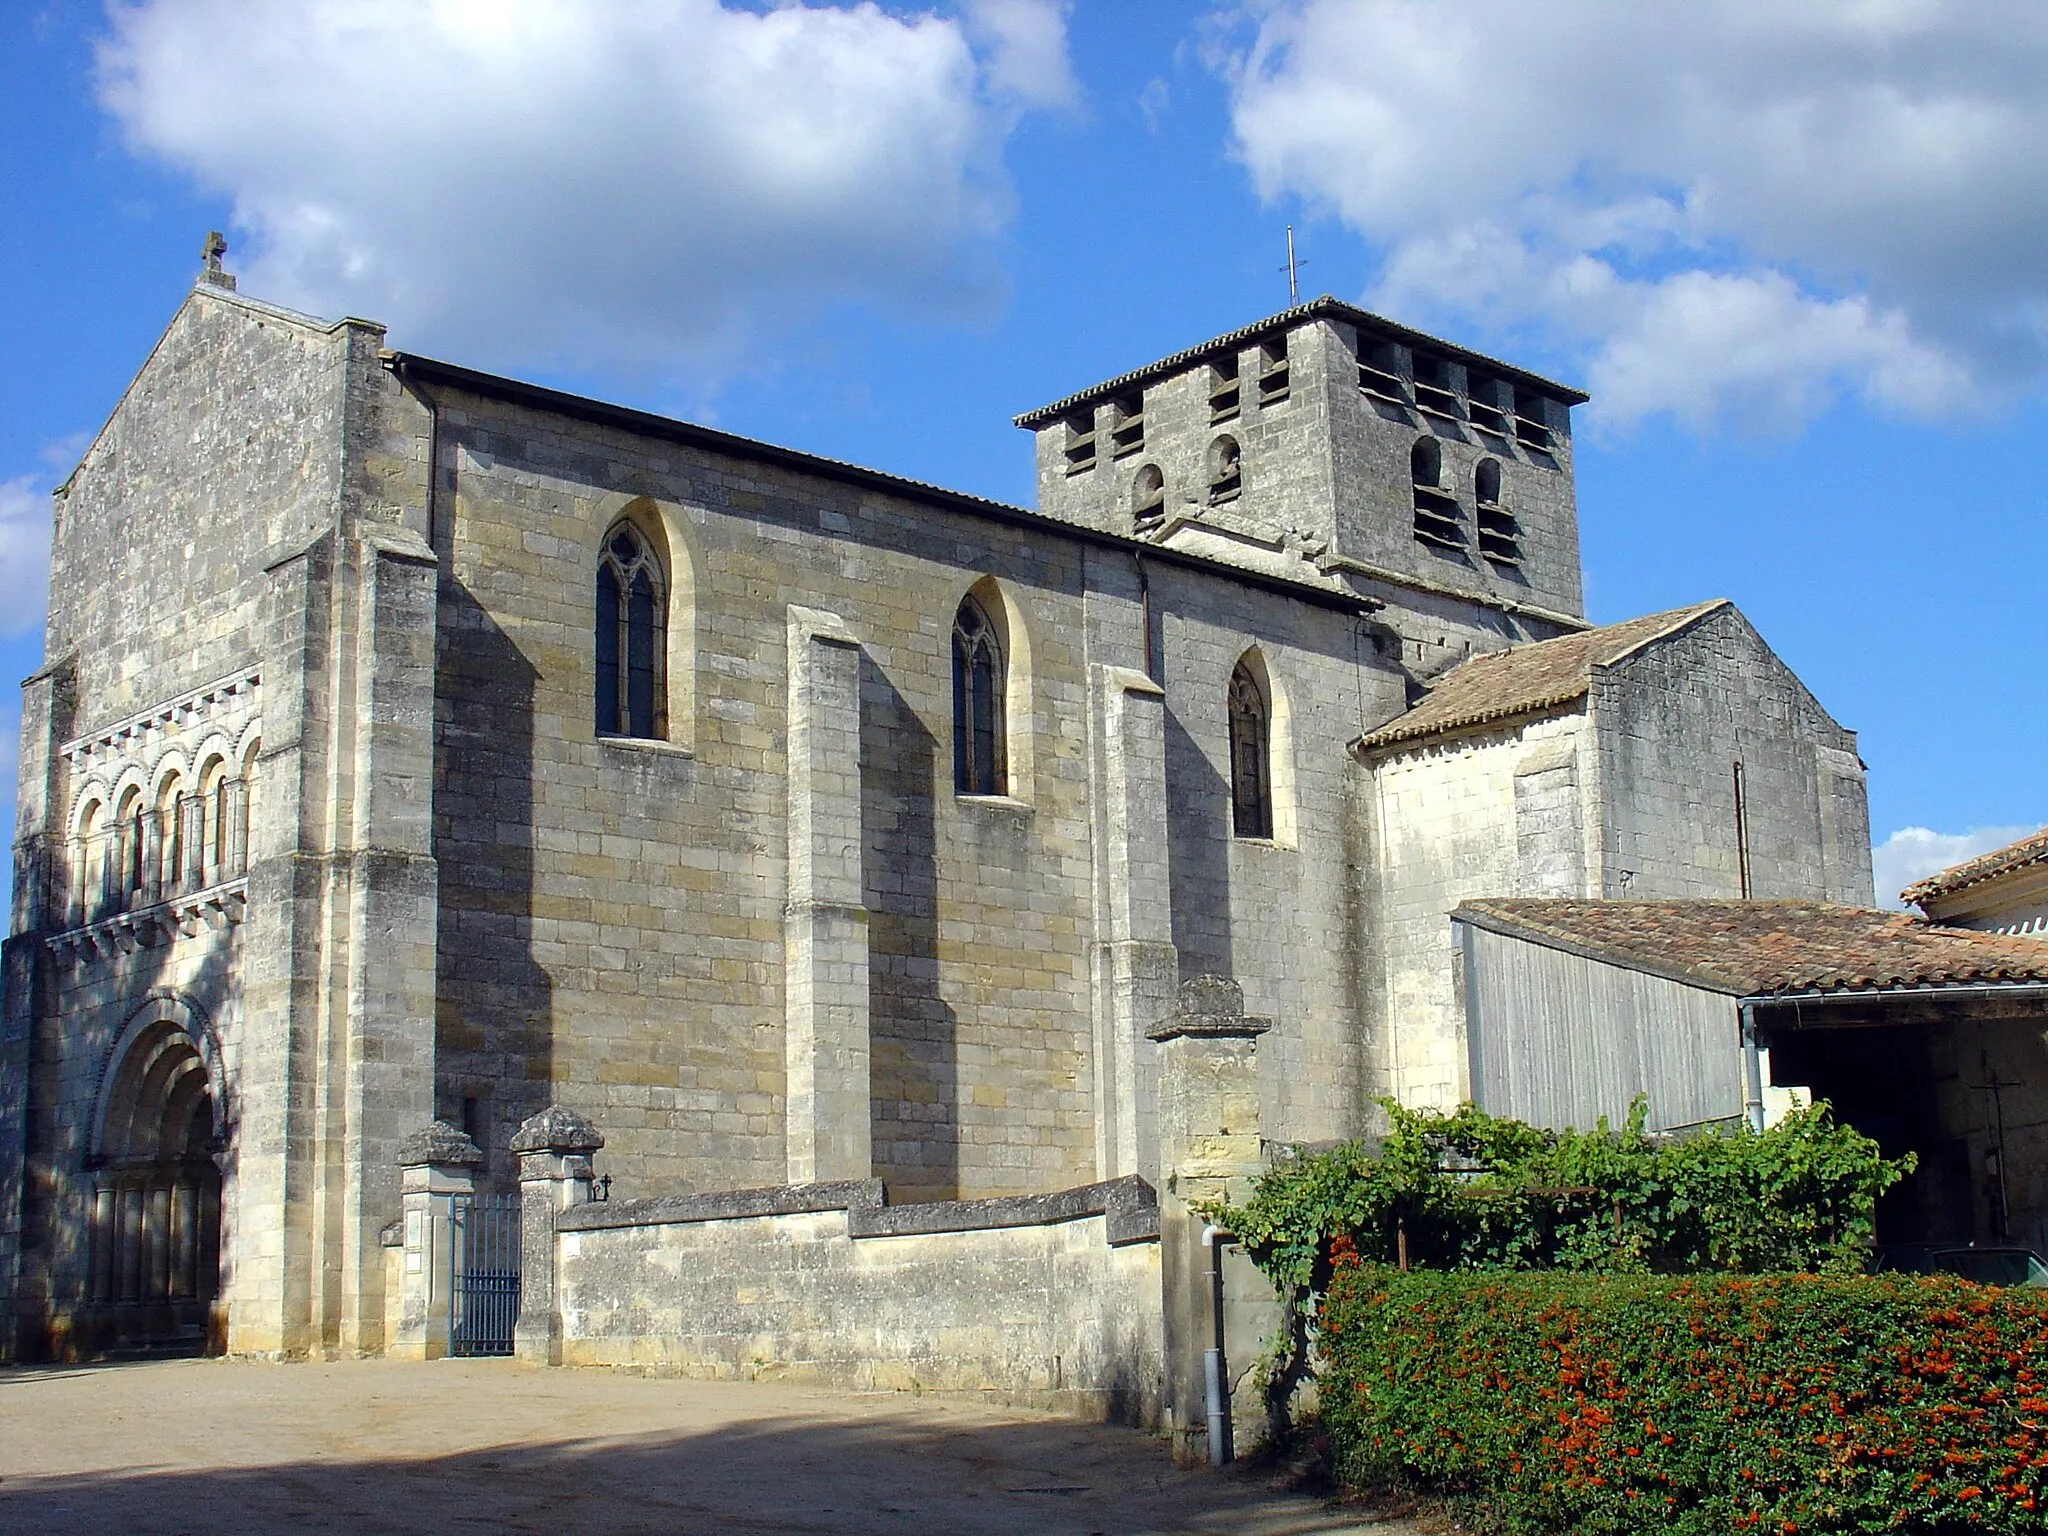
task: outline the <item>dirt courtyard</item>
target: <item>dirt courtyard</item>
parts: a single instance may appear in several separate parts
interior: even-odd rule
[[[1409,1536],[1413,1528],[1235,1473],[1176,1472],[1158,1441],[1130,1431],[939,1399],[837,1394],[778,1385],[684,1382],[589,1371],[537,1370],[506,1361],[292,1364],[191,1360],[52,1369],[0,1369],[0,1531],[62,1535],[295,1532],[714,1533],[1201,1533],[1212,1536],[1286,1536],[1348,1532]]]

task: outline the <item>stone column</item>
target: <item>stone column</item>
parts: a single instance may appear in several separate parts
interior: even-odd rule
[[[449,1348],[454,1280],[452,1247],[453,1209],[456,1197],[474,1192],[475,1170],[483,1163],[483,1155],[468,1135],[437,1120],[401,1143],[399,1153],[403,1234],[400,1313],[397,1338],[387,1342],[387,1353],[398,1358],[429,1359],[445,1357]]]
[[[1207,1221],[1194,1208],[1221,1199],[1242,1200],[1263,1164],[1259,1117],[1258,1038],[1270,1028],[1270,1020],[1244,1016],[1241,987],[1225,977],[1199,976],[1181,985],[1174,1017],[1150,1032],[1160,1051],[1160,1206],[1168,1409],[1175,1459],[1184,1463],[1207,1459],[1207,1428],[1204,1397],[1204,1352],[1219,1343],[1219,1320],[1208,1252],[1200,1238]],[[1278,1318],[1269,1286],[1239,1258],[1225,1275],[1226,1379],[1252,1362],[1259,1340]]]
[[[792,606],[788,611],[788,893],[785,918],[786,1112],[787,1177],[791,1184],[868,1178],[872,1172],[868,915],[863,903],[863,841],[860,764],[860,651],[858,641],[835,615]]]
[[[556,1104],[521,1124],[509,1145],[518,1160],[521,1207],[521,1255],[520,1307],[514,1334],[514,1355],[532,1364],[561,1364],[562,1325],[558,1301],[558,1269],[557,1212],[592,1198],[593,1154],[604,1146],[604,1138],[589,1120]]]
[[[1104,1180],[1137,1172],[1157,1184],[1161,1173],[1156,1118],[1157,1051],[1147,1041],[1148,1032],[1173,1014],[1179,961],[1172,941],[1164,741],[1164,692],[1151,678],[1126,668],[1097,664],[1091,672],[1092,720],[1097,768],[1095,851],[1099,939],[1093,956],[1098,1170]]]

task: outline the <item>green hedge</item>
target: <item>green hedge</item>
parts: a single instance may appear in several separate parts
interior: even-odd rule
[[[1299,1294],[1323,1289],[1330,1239],[1347,1236],[1363,1259],[1393,1263],[1404,1241],[1410,1266],[1423,1269],[1568,1270],[1671,1273],[1863,1270],[1871,1246],[1875,1205],[1913,1166],[1913,1158],[1887,1159],[1874,1141],[1833,1120],[1824,1106],[1791,1115],[1767,1131],[1663,1137],[1645,1135],[1647,1106],[1639,1099],[1623,1127],[1555,1131],[1489,1115],[1468,1104],[1450,1112],[1408,1110],[1384,1100],[1388,1131],[1376,1145],[1353,1143],[1284,1159],[1258,1179],[1246,1203],[1205,1208],[1205,1214],[1235,1234],[1274,1282]]]
[[[1321,1315],[1323,1417],[1341,1477],[1357,1486],[1400,1484],[1471,1499],[1474,1509],[1507,1531],[1725,1536],[1728,1532],[2042,1532],[2048,1529],[2048,1295],[1928,1278],[1789,1275],[1670,1278],[1549,1273],[1402,1273],[1360,1265],[1344,1241]]]

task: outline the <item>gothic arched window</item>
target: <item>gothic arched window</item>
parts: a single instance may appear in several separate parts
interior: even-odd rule
[[[664,739],[666,727],[662,670],[665,656],[666,605],[664,573],[647,539],[629,522],[620,522],[607,534],[596,578],[595,663],[595,727],[599,736]]]
[[[1269,839],[1274,835],[1270,758],[1271,713],[1269,702],[1257,677],[1245,662],[1240,660],[1231,677],[1228,698],[1233,829],[1237,837]]]
[[[999,795],[1007,793],[1004,702],[1007,679],[1001,636],[983,604],[971,594],[961,601],[953,627],[954,729],[955,786],[960,794]]]

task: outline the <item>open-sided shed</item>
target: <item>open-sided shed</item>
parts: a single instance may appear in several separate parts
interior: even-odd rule
[[[1883,1211],[1884,1237],[1896,1241],[2024,1241],[2048,1247],[2048,942],[1945,927],[1902,913],[1804,901],[1619,901],[1503,899],[1467,903],[1452,914],[1461,972],[1472,1099],[1488,1111],[1559,1127],[1622,1119],[1637,1094],[1647,1096],[1652,1130],[1746,1120],[1759,1127],[1803,1090],[1891,1150],[1916,1152],[1921,1167]]]

